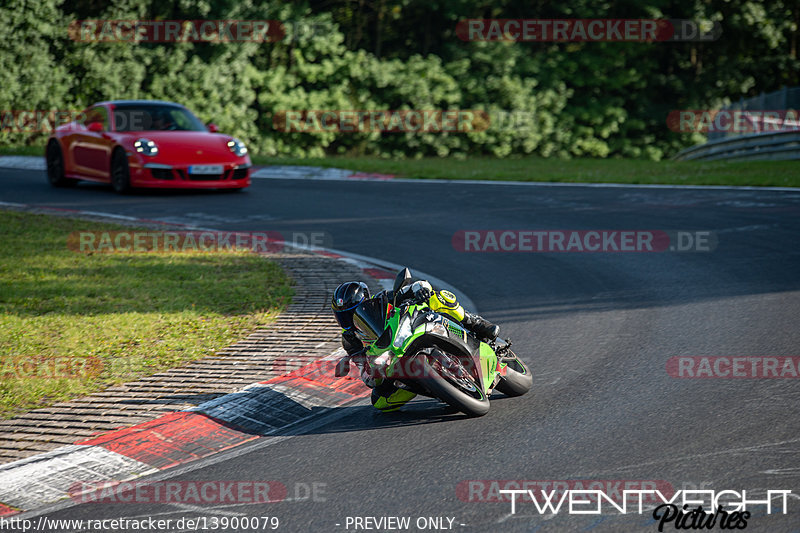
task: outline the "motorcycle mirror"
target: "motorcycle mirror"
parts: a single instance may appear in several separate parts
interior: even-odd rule
[[[394,302],[395,306],[398,292],[405,286],[411,284],[412,280],[412,276],[410,271],[407,267],[398,272],[393,285]]]

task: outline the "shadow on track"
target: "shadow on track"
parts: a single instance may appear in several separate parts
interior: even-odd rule
[[[286,435],[313,434],[332,434],[362,431],[436,424],[467,419],[467,417],[451,407],[436,400],[425,398],[412,400],[400,410],[388,413],[382,413],[370,406],[348,406],[330,409],[342,414],[341,418],[317,428],[304,431],[292,431],[291,427],[275,434]]]
[[[73,187],[59,189],[59,193],[69,194],[71,192],[80,191],[84,192],[89,191],[94,191],[98,193],[105,193],[112,196],[120,198],[153,197],[173,197],[196,196],[203,196],[223,194],[233,194],[245,192],[248,189],[184,189],[136,188],[124,195],[117,194],[113,189],[110,184],[106,184],[97,182],[81,182]]]
[[[128,403],[155,403],[159,404],[188,403],[198,406],[193,411],[221,423],[229,428],[252,435],[267,436],[294,436],[304,434],[328,434],[433,424],[468,419],[465,415],[438,400],[422,397],[416,398],[397,411],[383,414],[369,405],[347,405],[339,407],[314,406],[308,407],[293,397],[297,391],[291,391],[292,395],[269,388],[256,387],[233,394],[236,398],[211,397],[207,394],[181,394],[163,396],[152,400],[134,400]],[[322,416],[334,417],[332,421],[319,427],[308,429],[306,424]]]

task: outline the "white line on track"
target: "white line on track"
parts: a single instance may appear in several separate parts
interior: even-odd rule
[[[251,178],[256,179],[290,180],[305,181],[331,181],[397,183],[432,184],[487,185],[538,187],[577,187],[600,188],[634,188],[657,189],[741,190],[756,191],[783,191],[800,192],[800,188],[787,187],[704,185],[652,184],[596,183],[556,182],[514,181],[491,180],[425,179],[393,178],[389,179],[361,177],[353,178],[341,175],[342,169],[330,169],[338,171],[325,176],[301,176],[294,173],[285,176],[263,173],[259,172],[264,169],[259,169],[252,173]],[[357,170],[350,173],[356,174]]]
[[[123,220],[136,221],[141,220],[138,218],[129,216],[110,213],[90,211],[80,211],[80,214],[95,216],[100,216],[102,217],[119,219]]]
[[[618,472],[641,468],[646,466],[657,465],[662,465],[665,463],[677,463],[687,461],[692,461],[709,457],[732,454],[738,454],[754,452],[760,452],[766,449],[777,447],[789,444],[794,445],[800,442],[800,438],[772,443],[756,444],[751,446],[747,446],[714,451],[703,453],[679,456],[659,458],[658,460],[648,461],[635,464],[619,466],[609,471],[603,471],[593,472],[592,475],[603,475],[609,472]]]

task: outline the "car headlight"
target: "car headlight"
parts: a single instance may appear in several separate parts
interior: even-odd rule
[[[138,153],[148,156],[155,156],[158,154],[159,150],[155,142],[151,140],[145,138],[141,138],[134,142],[134,147]]]
[[[400,321],[397,332],[394,339],[393,346],[397,348],[402,347],[406,340],[412,335],[411,320],[410,315],[405,315]]]
[[[226,143],[228,147],[236,156],[241,157],[247,154],[248,150],[245,144],[239,139],[233,138]]]

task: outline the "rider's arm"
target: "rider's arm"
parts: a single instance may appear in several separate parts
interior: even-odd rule
[[[348,355],[352,355],[362,350],[364,346],[362,342],[354,332],[349,330],[344,330],[342,333],[342,348],[346,351]]]
[[[368,383],[365,379],[364,372],[365,362],[363,358],[366,350],[361,340],[357,337],[353,331],[349,330],[342,330],[342,345],[347,355],[340,360],[336,367],[335,374],[338,378],[348,375],[351,361],[357,365],[362,378],[368,386],[373,387],[375,384]]]
[[[360,376],[363,382],[370,388],[374,388],[375,384],[375,380],[366,371],[366,362],[363,358],[363,354],[365,350],[364,345],[354,332],[345,329],[342,333],[342,343],[343,347],[349,356],[356,356],[353,360],[359,370]]]
[[[431,284],[424,280],[419,280],[402,288],[398,293],[398,298],[397,302],[398,304],[408,300],[420,298],[422,296],[429,297],[433,290]]]

